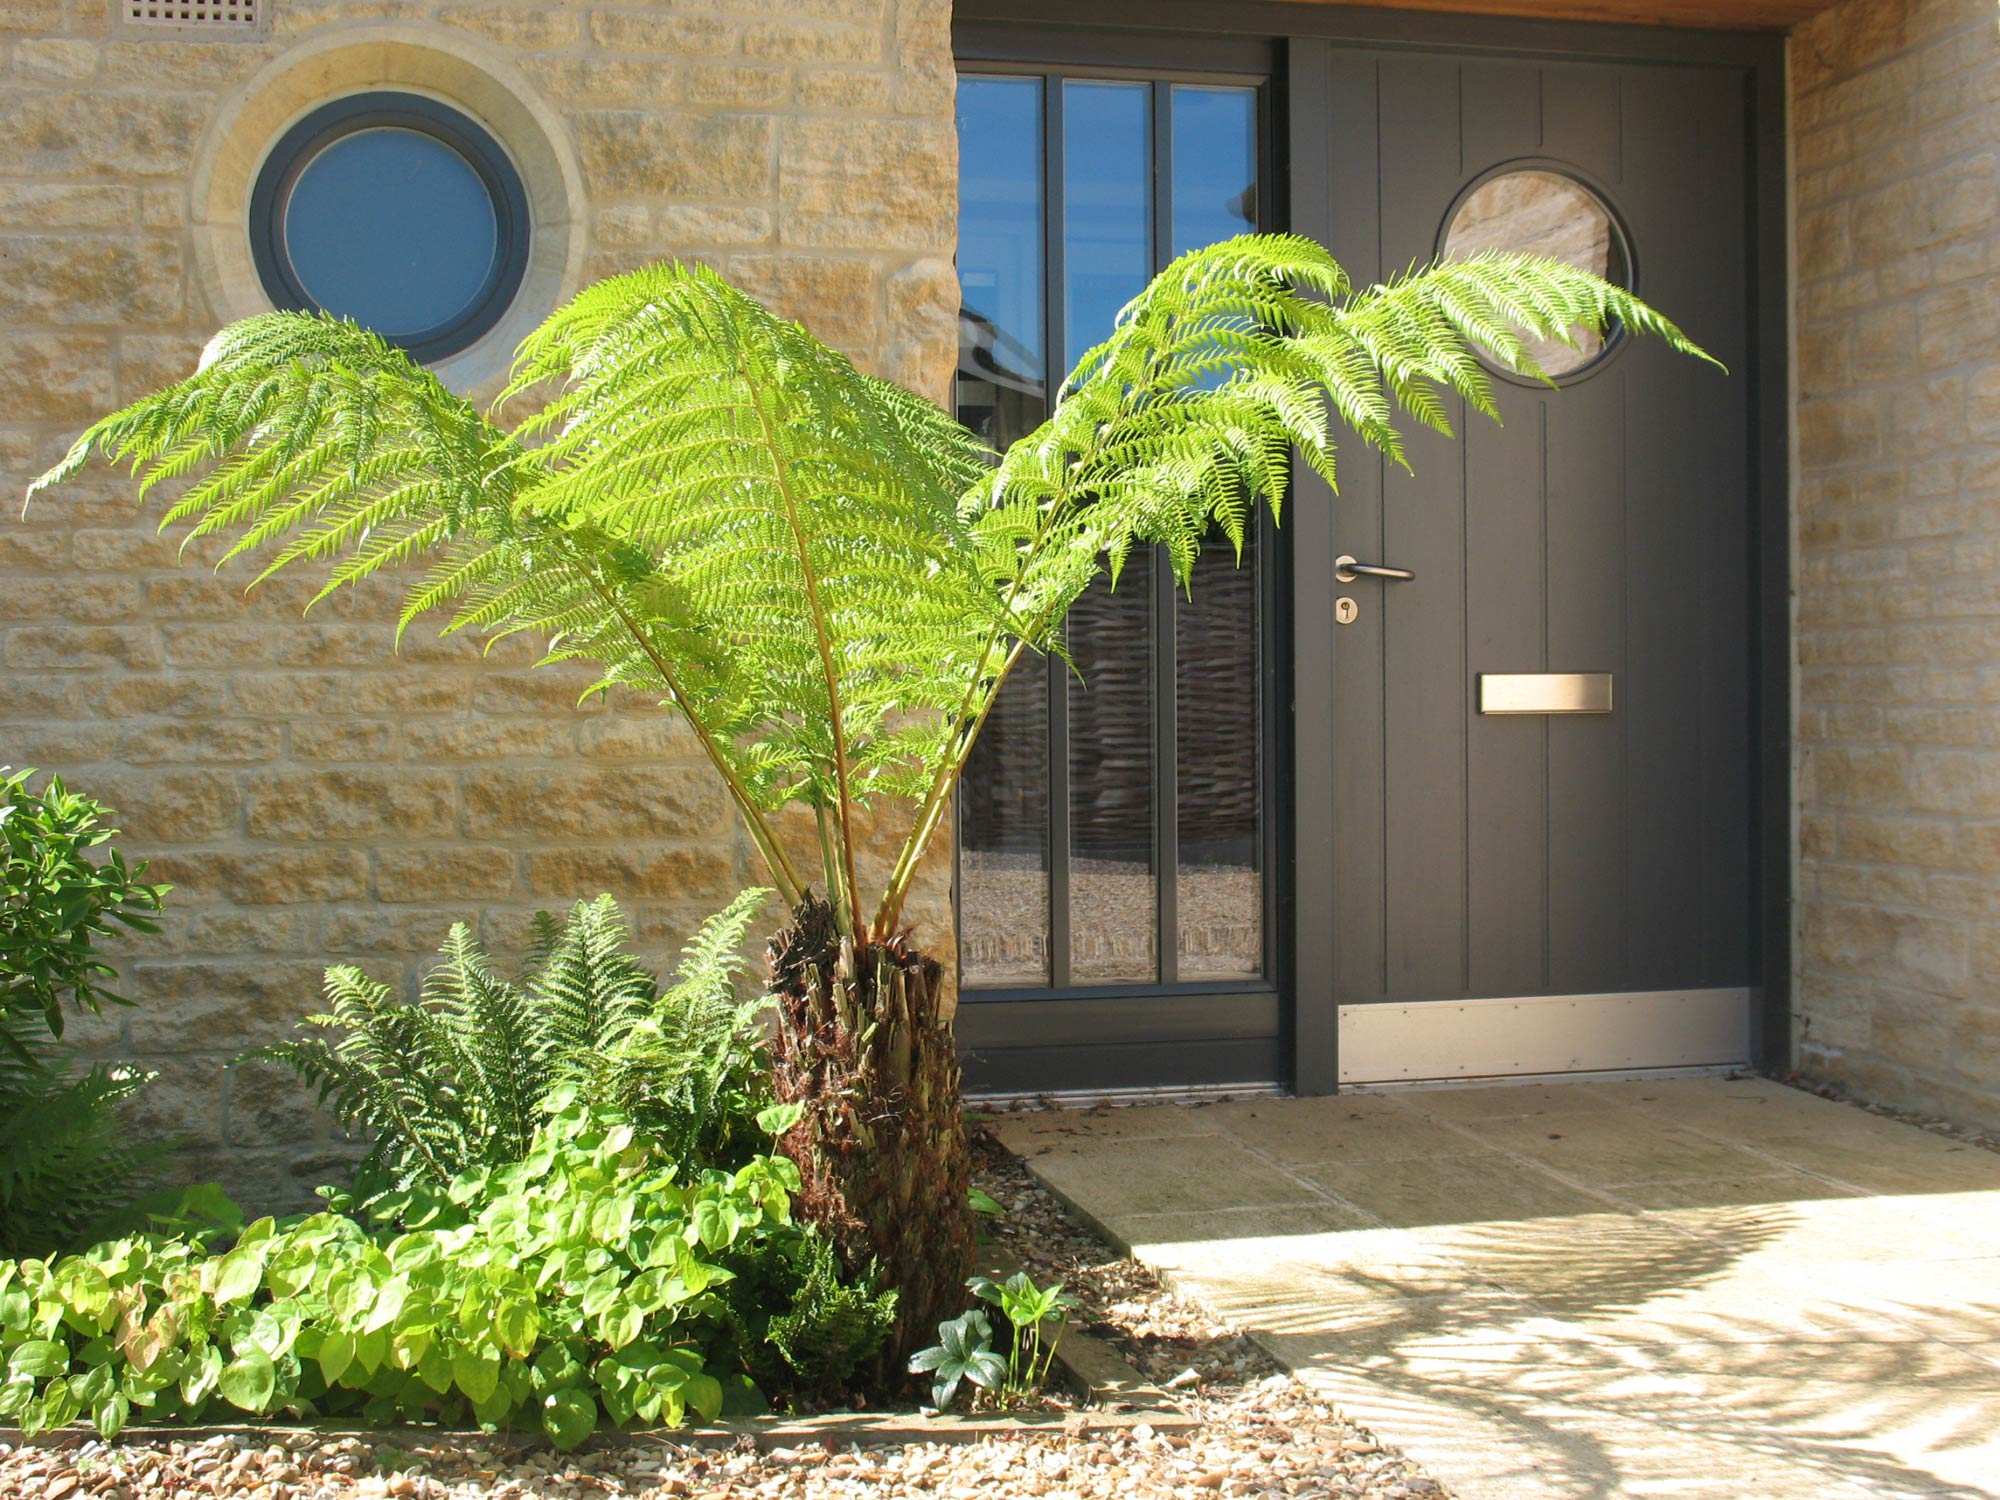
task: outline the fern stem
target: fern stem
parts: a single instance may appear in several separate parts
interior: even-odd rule
[[[874,935],[878,941],[893,932],[900,918],[914,873],[945,815],[974,747],[1001,689],[1027,645],[1018,637],[995,678],[993,687],[980,706],[968,732],[957,738],[955,751],[941,768],[939,780],[940,792],[928,797],[917,821],[901,850],[876,920]]]
[[[706,726],[693,711],[674,670],[615,594],[606,586],[593,567],[579,565],[594,592],[617,619],[660,674],[681,713],[693,729],[706,754],[724,780],[746,828],[788,905],[796,905],[807,887],[781,845]]]
[[[852,802],[843,709],[826,616],[809,547],[800,525],[797,500],[760,385],[742,361],[737,366],[757,415],[772,468],[772,477],[785,504],[788,523],[799,560],[828,698],[828,711],[837,786],[838,855],[848,899],[835,903],[845,931],[858,939],[864,936],[853,857]]]
[[[842,868],[834,853],[833,840],[826,809],[816,804],[813,809],[821,851],[822,869],[828,888],[829,898],[837,913],[843,910],[850,904],[850,894],[844,887]]]

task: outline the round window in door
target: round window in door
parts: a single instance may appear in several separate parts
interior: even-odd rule
[[[442,359],[468,347],[500,321],[520,286],[528,259],[529,211],[520,176],[494,136],[466,115],[425,95],[372,91],[335,100],[304,116],[279,139],[259,173],[250,204],[252,248],[264,290],[276,306],[349,317],[427,362]]]
[[[1439,249],[1440,258],[1457,259],[1493,251],[1537,254],[1560,259],[1623,287],[1631,287],[1631,261],[1625,234],[1609,207],[1596,193],[1575,178],[1542,166],[1510,166],[1485,175],[1461,195],[1447,221]],[[1525,339],[1528,352],[1550,376],[1559,380],[1578,377],[1601,362],[1618,343],[1621,332],[1614,327],[1605,337],[1582,327],[1572,331],[1574,345],[1551,339]]]

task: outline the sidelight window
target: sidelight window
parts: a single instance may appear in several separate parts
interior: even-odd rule
[[[1269,866],[1265,760],[1271,734],[1263,692],[1269,540],[1259,532],[1246,545],[1242,566],[1219,536],[1200,557],[1190,595],[1175,589],[1164,554],[1133,558],[1114,589],[1101,580],[1071,611],[1067,637],[1075,673],[1058,663],[1025,658],[1001,694],[965,775],[959,799],[958,894],[962,979],[970,989],[1059,990],[1256,983],[1267,967]],[[1261,90],[1252,83],[1033,73],[964,74],[959,84],[961,344],[956,411],[992,445],[1003,448],[1044,420],[1057,382],[1079,354],[1108,335],[1118,310],[1175,254],[1260,227]]]

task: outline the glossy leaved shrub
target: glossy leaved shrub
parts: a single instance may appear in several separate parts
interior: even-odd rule
[[[524,1160],[465,1172],[442,1189],[416,1189],[376,1201],[370,1222],[336,1211],[248,1225],[225,1253],[210,1254],[197,1238],[134,1237],[102,1244],[81,1255],[0,1264],[0,1416],[32,1435],[84,1417],[108,1437],[133,1421],[183,1423],[275,1414],[540,1429],[559,1446],[573,1447],[604,1423],[674,1424],[765,1404],[751,1370],[783,1382],[790,1367],[782,1344],[815,1342],[808,1327],[829,1303],[817,1233],[792,1220],[798,1170],[787,1158],[760,1154],[736,1170],[682,1170],[623,1119],[558,1095]],[[893,1320],[894,1295],[849,1291],[828,1314],[854,1362],[872,1356]],[[773,1135],[791,1127],[796,1111],[775,1109],[762,1122]],[[737,1284],[756,1287],[756,1306],[738,1306]]]

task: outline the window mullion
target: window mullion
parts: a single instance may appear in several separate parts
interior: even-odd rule
[[[1156,956],[1158,983],[1171,984],[1178,982],[1178,794],[1176,589],[1166,548],[1154,547],[1152,650],[1154,693],[1154,795],[1157,920]],[[1157,80],[1152,87],[1151,152],[1153,266],[1157,273],[1173,256],[1172,84]]]
[[[1049,884],[1048,971],[1050,986],[1060,990],[1072,985],[1070,874],[1071,812],[1069,673],[1061,658],[1050,655],[1046,677],[1049,728],[1048,877]],[[1044,347],[1048,352],[1044,388],[1049,409],[1053,409],[1059,383],[1069,367],[1067,328],[1068,301],[1064,247],[1066,227],[1063,182],[1063,79],[1056,73],[1045,74],[1043,140],[1044,162]]]

